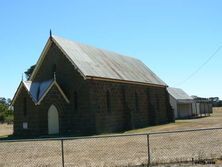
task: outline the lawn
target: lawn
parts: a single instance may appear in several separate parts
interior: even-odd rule
[[[171,123],[162,125],[154,126],[146,128],[139,129],[127,131],[127,132],[124,133],[140,133],[153,132],[166,131],[183,130],[192,129],[207,128],[222,127],[222,107],[217,107],[219,108],[213,108],[213,114],[211,114],[211,116],[204,117],[193,119],[188,119],[176,120],[175,123]]]

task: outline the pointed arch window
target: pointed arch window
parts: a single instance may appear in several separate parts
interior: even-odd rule
[[[26,116],[27,116],[27,99],[28,98],[24,97],[23,102],[23,115]]]
[[[107,110],[110,114],[111,112],[111,101],[110,92],[108,91],[106,92],[106,96]]]
[[[158,94],[156,94],[156,112],[159,112],[160,108],[160,100]]]
[[[138,112],[139,112],[139,100],[138,102],[139,98],[138,100],[138,95],[136,91],[135,93],[135,111]]]
[[[78,106],[79,108],[78,103],[78,95],[77,91],[74,91],[73,97],[74,109],[76,111],[78,111]]]

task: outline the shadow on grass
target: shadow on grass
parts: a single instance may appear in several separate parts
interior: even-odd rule
[[[189,123],[185,121],[183,123],[183,120],[202,119],[201,118],[209,117],[209,115],[202,115],[204,116],[192,117],[184,119],[178,119],[179,122],[166,123],[162,123],[157,125],[153,125],[145,127],[138,127],[134,129],[128,130],[124,130],[112,133],[93,134],[88,135],[80,134],[66,134],[50,135],[32,136],[33,135],[22,136],[18,136],[12,135],[14,134],[4,136],[0,136],[0,141],[16,140],[31,139],[29,140],[36,139],[47,139],[54,138],[54,139],[58,138],[75,137],[81,137],[96,136],[117,135],[121,134],[136,133],[147,133],[152,132],[153,128],[162,127],[164,127],[164,125],[172,125],[181,124],[185,124]]]
[[[201,119],[212,116],[210,115],[197,115],[199,116],[194,116],[181,118],[177,118],[176,120],[188,120],[197,119]]]
[[[59,138],[74,137],[81,137],[81,135],[75,135],[71,134],[67,135],[61,135],[57,134],[59,135],[51,135],[35,136],[30,136],[32,135],[26,136],[20,136],[12,135],[4,136],[0,136],[0,141],[2,141],[3,143],[3,141],[18,140],[22,140],[31,139],[29,140],[36,139],[48,139],[52,138],[54,139]]]

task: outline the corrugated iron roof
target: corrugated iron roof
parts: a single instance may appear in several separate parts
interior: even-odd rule
[[[181,89],[180,88],[176,88],[168,87],[167,89],[170,95],[172,96],[177,100],[188,100],[192,101],[194,99],[190,96],[185,92]]]
[[[37,82],[27,81],[23,81],[23,83],[25,86],[27,90],[31,96],[34,101],[35,102],[37,103],[42,97],[46,91],[50,86],[53,82],[53,80],[47,80],[49,81]]]
[[[36,105],[39,105],[44,98],[47,94],[50,89],[55,85],[56,86],[58,90],[64,98],[67,103],[69,103],[70,102],[66,95],[65,95],[63,91],[56,81],[55,79],[53,80],[49,80],[41,82],[23,81],[21,83],[12,101],[12,105],[14,105],[14,103],[16,100],[17,96],[21,90],[21,87],[24,86],[25,86],[26,89],[31,97],[33,101]]]
[[[86,77],[95,77],[119,80],[136,82],[153,84],[166,86],[166,84],[156,75],[143,63],[139,60],[131,57],[121,55],[117,53],[112,52],[82,44],[62,38],[61,37],[53,36],[54,42],[59,45],[66,54],[69,57],[73,64],[75,64],[82,74]]]

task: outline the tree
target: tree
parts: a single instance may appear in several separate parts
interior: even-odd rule
[[[0,123],[6,122],[11,123],[13,122],[13,114],[12,110],[10,110],[6,104],[4,104],[0,103]]]
[[[9,98],[5,99],[7,98],[1,97],[0,98],[0,104],[1,104],[8,107],[9,106],[11,105],[12,100]]]
[[[8,97],[6,101],[8,106],[10,106],[12,102],[13,101],[9,98]]]
[[[1,103],[0,104],[0,113],[6,112],[7,110],[7,106]]]
[[[218,102],[219,101],[219,97],[211,97],[209,98],[211,102]]]
[[[26,79],[29,80],[36,66],[37,65],[33,65],[30,67],[24,72],[26,76]]]
[[[6,105],[7,103],[7,102],[6,98],[2,97],[0,97],[0,104]]]
[[[7,98],[9,99],[3,98],[5,97],[0,97],[0,123],[6,122],[8,123],[12,123],[13,121],[13,113],[12,108],[9,107],[11,103],[11,99]]]

